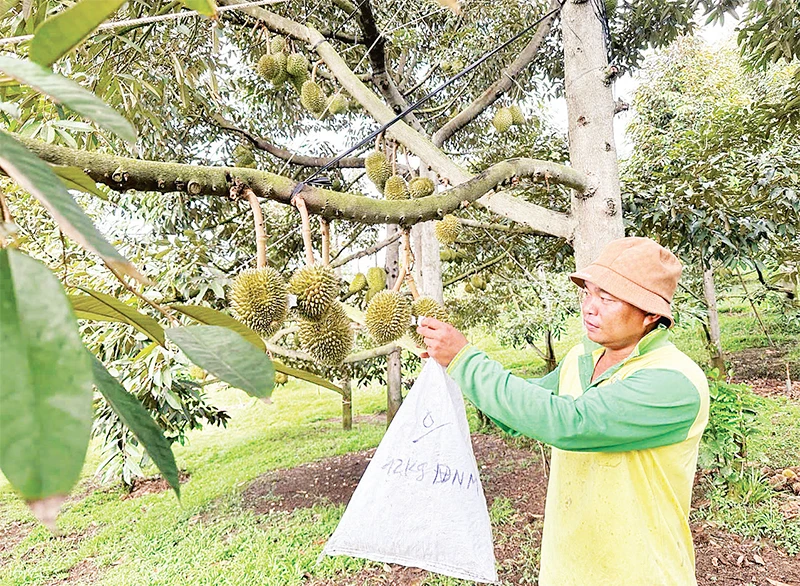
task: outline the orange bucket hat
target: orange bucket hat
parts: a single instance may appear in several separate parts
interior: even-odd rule
[[[614,296],[647,312],[663,316],[669,320],[669,328],[674,324],[670,305],[682,271],[682,265],[674,254],[651,239],[639,237],[627,237],[612,241],[602,250],[599,257],[593,263],[570,275],[570,279],[583,289],[586,280]]]

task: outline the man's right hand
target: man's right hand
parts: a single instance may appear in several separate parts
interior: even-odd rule
[[[425,317],[417,328],[417,333],[423,337],[427,350],[421,354],[422,358],[432,358],[442,366],[447,367],[453,359],[469,342],[461,332],[451,325],[431,317]]]

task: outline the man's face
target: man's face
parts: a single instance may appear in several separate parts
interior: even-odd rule
[[[659,316],[648,313],[626,302],[619,299],[590,282],[586,281],[582,294],[582,301],[581,305],[583,320],[589,339],[611,350],[627,348],[636,344],[648,332],[649,326],[659,320]]]

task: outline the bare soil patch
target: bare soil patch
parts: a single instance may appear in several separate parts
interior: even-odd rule
[[[155,494],[171,490],[171,488],[167,481],[162,476],[155,476],[151,477],[134,479],[129,492],[121,498],[124,500],[141,497],[147,494]],[[179,483],[182,484],[188,480],[190,475],[185,472],[180,472],[179,477]]]
[[[536,584],[535,576],[526,565],[531,557],[537,555],[540,544],[547,481],[540,455],[526,446],[518,447],[496,436],[474,434],[473,445],[489,507],[498,498],[508,499],[515,512],[495,530],[495,550],[500,581],[508,585]],[[749,540],[730,534],[710,524],[703,522],[692,525],[696,545],[698,586],[743,586],[750,583],[756,586],[800,586],[800,556],[791,557],[768,543]],[[245,491],[243,497],[244,506],[262,514],[274,511],[289,511],[319,503],[342,504],[349,500],[374,452],[370,450],[328,459],[285,470],[271,472],[255,480]],[[424,570],[383,563],[367,568],[355,575],[334,580],[317,580],[308,575],[310,585],[317,586],[359,586],[374,585],[419,586],[428,575]]]
[[[100,576],[100,570],[93,562],[90,557],[79,562],[71,568],[66,576],[47,582],[45,586],[55,586],[63,584],[80,585],[87,585],[96,583]]]
[[[761,348],[750,348],[731,353],[729,357],[735,379],[773,379],[785,382],[788,347],[763,347]],[[800,380],[800,363],[789,363],[790,375],[793,380]]]
[[[751,387],[756,394],[767,397],[785,396],[792,400],[800,402],[800,380],[793,380],[791,385],[788,389],[785,376],[783,380],[768,378],[741,379],[737,378],[734,381],[744,383]]]

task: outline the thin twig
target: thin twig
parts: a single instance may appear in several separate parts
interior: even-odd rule
[[[330,223],[324,218],[320,216],[320,221],[322,241],[322,264],[326,266],[330,264]]]
[[[334,268],[344,265],[352,261],[362,257],[371,255],[376,253],[387,246],[393,243],[401,237],[401,232],[396,232],[396,233],[384,240],[366,249],[360,251],[338,260],[333,261],[330,266]]]
[[[756,318],[765,334],[769,342],[772,347],[776,347],[776,345],[772,339],[756,308],[755,304],[748,291],[741,273],[737,266],[737,272],[741,285],[754,313]]]
[[[123,276],[116,271],[113,267],[108,264],[105,265],[108,269],[123,286],[128,291],[144,302],[158,311],[163,315],[175,326],[180,326],[180,323],[174,315],[166,308],[138,292],[125,281]]]

